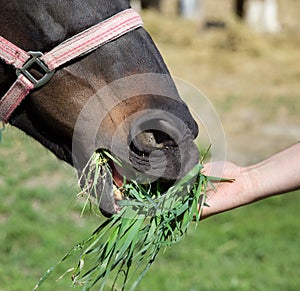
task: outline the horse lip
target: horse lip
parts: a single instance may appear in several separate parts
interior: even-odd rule
[[[110,169],[108,165],[101,165],[100,168],[100,174],[96,182],[96,186],[92,185],[95,177],[95,172],[90,173],[88,174],[89,169],[86,170],[86,173],[81,174],[81,177],[79,181],[81,186],[88,194],[91,200],[97,205],[98,205],[101,212],[104,216],[109,217],[114,214],[118,213],[119,209],[114,197],[114,186],[112,174]]]
[[[97,187],[97,193],[100,193],[99,202],[99,208],[103,215],[107,216],[108,217],[119,212],[119,207],[115,200],[117,200],[115,196],[116,190],[119,185],[116,185],[115,171],[108,165],[105,165],[98,180]]]

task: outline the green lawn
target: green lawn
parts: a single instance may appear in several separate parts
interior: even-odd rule
[[[186,239],[160,255],[137,290],[179,290],[297,290],[300,285],[300,245],[299,218],[300,192],[274,198],[240,209],[208,219],[200,223],[197,229],[191,227]],[[73,245],[89,236],[99,223],[99,219],[90,214],[80,217],[81,206],[76,199],[77,188],[75,171],[59,161],[38,144],[10,126],[6,131],[0,147],[0,285],[0,291],[31,290],[41,275],[61,258]],[[66,290],[71,289],[70,275],[66,275],[62,280],[55,281],[65,270],[73,265],[70,263],[62,266],[46,281],[41,290]]]

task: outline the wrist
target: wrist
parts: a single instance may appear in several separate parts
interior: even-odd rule
[[[260,170],[258,165],[254,165],[256,166],[250,166],[243,168],[242,173],[245,183],[245,187],[244,191],[245,199],[247,200],[246,204],[249,203],[257,201],[264,198],[265,196],[265,186],[263,183],[263,179],[261,179],[261,175]]]

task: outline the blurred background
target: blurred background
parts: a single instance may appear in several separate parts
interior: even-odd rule
[[[203,92],[213,105],[220,117],[226,137],[228,159],[241,165],[254,163],[298,141],[300,136],[300,49],[300,0],[250,0],[246,1],[212,0],[189,0],[183,1],[169,0],[149,1],[132,1],[133,5],[141,12],[145,25],[160,50],[173,76],[185,80]],[[192,225],[186,239],[160,255],[138,288],[144,290],[300,290],[300,224],[299,215],[300,191],[270,199],[210,218],[200,223],[196,229]],[[79,190],[76,184],[76,176],[73,169],[59,161],[37,143],[18,131],[8,126],[5,131],[0,147],[0,290],[31,290],[41,275],[54,264],[74,245],[87,237],[100,223],[99,218],[88,212],[81,217],[82,206],[75,197]],[[40,290],[71,290],[70,273],[56,283],[57,278],[73,265],[69,263],[59,267]],[[189,104],[189,96],[184,97]],[[196,107],[200,104],[190,104]]]
[[[243,165],[257,161],[294,142],[299,139],[300,113],[300,91],[299,87],[300,73],[300,30],[300,2],[294,0],[275,1],[264,0],[244,1],[243,18],[238,15],[236,9],[238,1],[198,0],[180,1],[190,3],[194,14],[186,16],[179,14],[178,1],[161,0],[160,13],[144,10],[143,14],[146,27],[153,37],[165,59],[173,75],[189,82],[201,90],[212,102],[221,118],[225,131],[228,148],[228,159]],[[248,16],[249,10],[258,13],[258,17]],[[251,4],[259,7],[251,9]],[[253,19],[257,19],[257,23],[252,24]],[[263,19],[270,17],[270,21]],[[271,13],[266,12],[271,8]]]

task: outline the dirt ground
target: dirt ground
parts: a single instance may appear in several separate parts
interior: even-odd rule
[[[226,135],[227,151],[227,158],[232,161],[244,165],[258,161],[271,154],[300,140],[300,55],[299,50],[300,44],[299,23],[296,11],[300,11],[300,3],[296,1],[279,1],[282,32],[276,35],[269,35],[255,34],[244,24],[237,21],[230,13],[227,1],[210,1],[209,11],[217,11],[214,16],[206,16],[226,22],[226,29],[213,29],[205,30],[197,23],[184,20],[171,14],[167,17],[161,13],[149,12],[143,13],[145,25],[157,44],[173,76],[179,77],[195,86],[205,94],[215,108],[219,116]],[[219,11],[229,11],[223,14]],[[191,108],[196,104],[190,104]]]

